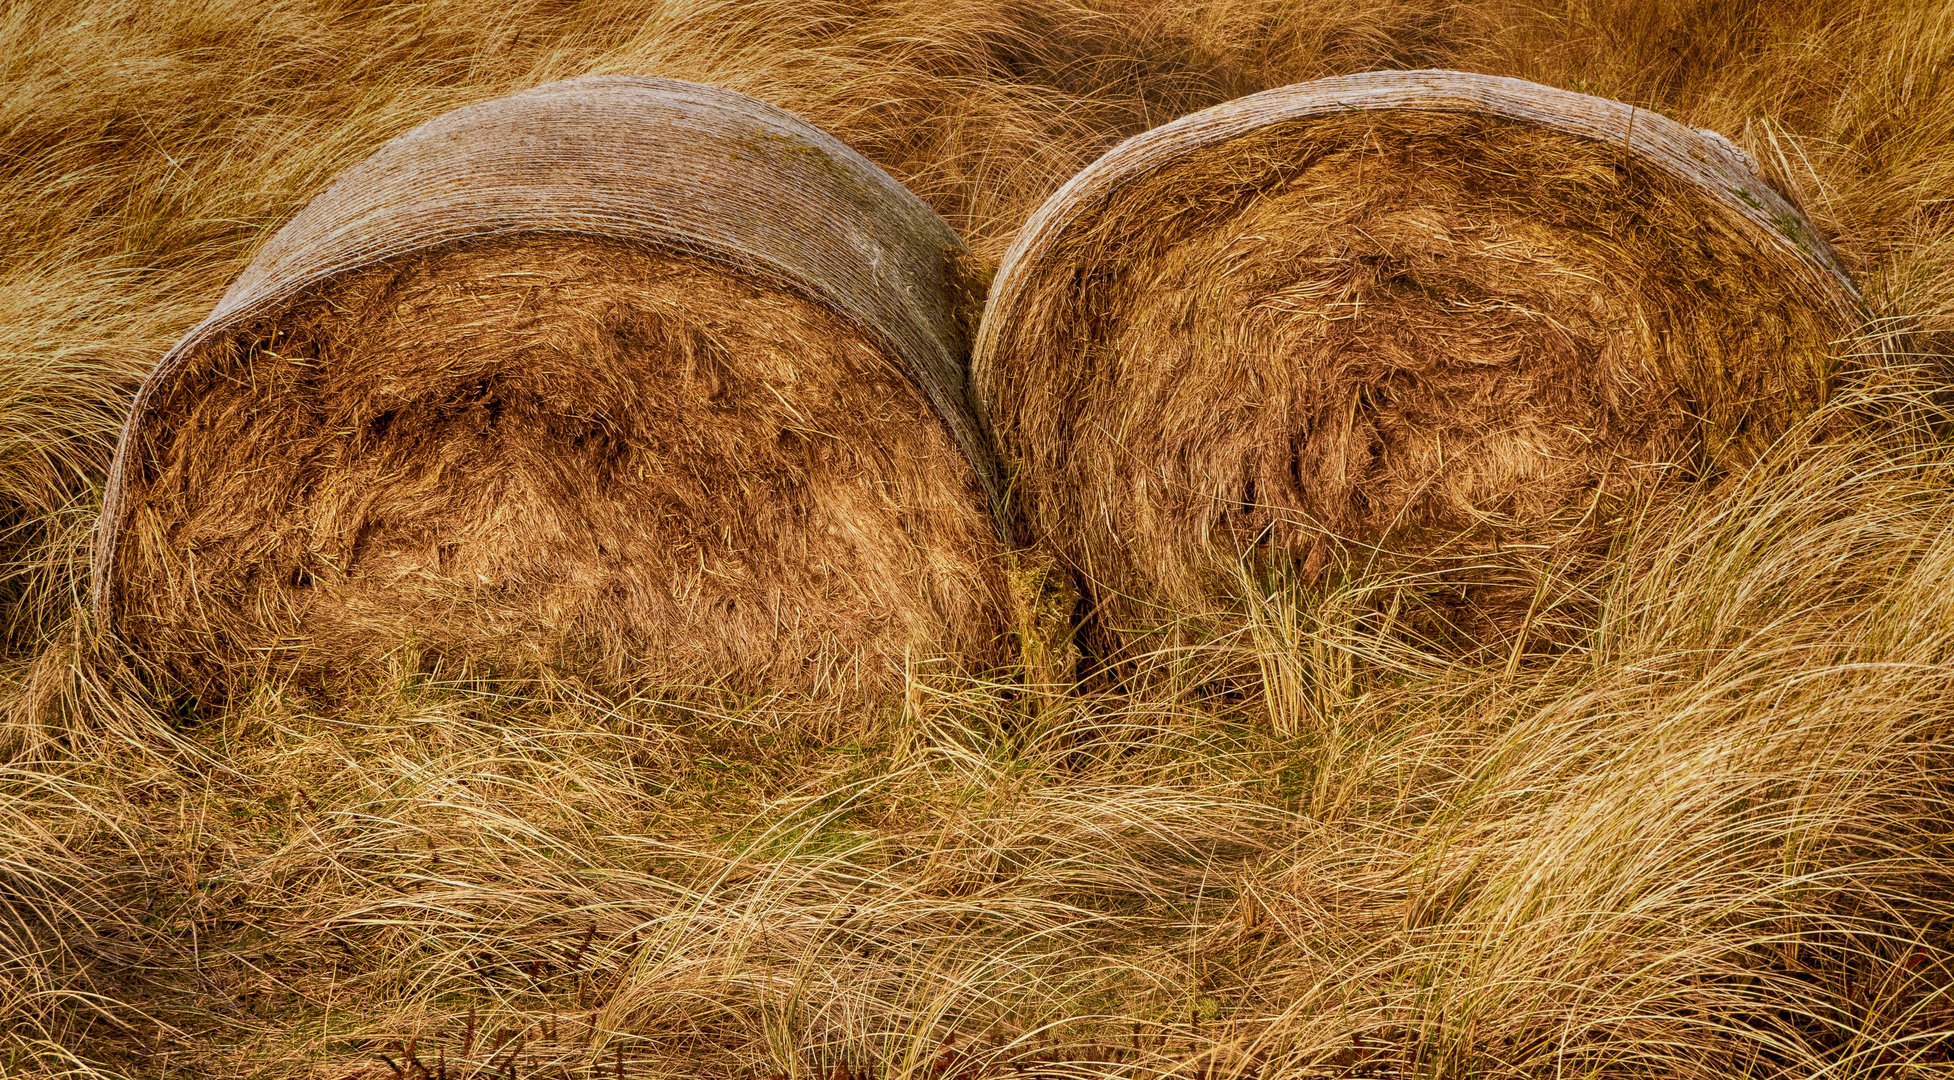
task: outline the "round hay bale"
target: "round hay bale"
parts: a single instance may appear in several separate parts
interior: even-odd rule
[[[1508,79],[1445,71],[1376,72],[1283,87],[1188,116],[1124,142],[1070,181],[1037,212],[1002,260],[972,358],[974,394],[1008,473],[1019,527],[1072,566],[1091,593],[1103,650],[1117,631],[1157,631],[1185,613],[1211,612],[1225,629],[1244,581],[1395,582],[1374,594],[1418,641],[1468,649],[1580,622],[1566,607],[1624,517],[1645,498],[1739,465],[1827,394],[1837,340],[1860,324],[1857,294],[1842,267],[1805,221],[1726,139],[1623,104]]]
[[[201,695],[230,687],[242,671],[318,677],[410,644],[424,656],[520,667],[539,664],[628,681],[849,696],[899,685],[906,665],[944,656],[972,666],[994,660],[1008,603],[993,507],[993,466],[968,407],[956,303],[962,244],[926,204],[840,142],[781,110],[725,90],[663,79],[579,78],[461,109],[411,130],[344,174],[269,241],[208,316],[165,356],[140,389],[115,459],[97,534],[93,590],[104,619],[130,645]]]

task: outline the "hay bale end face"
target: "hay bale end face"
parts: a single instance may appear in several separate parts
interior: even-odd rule
[[[992,504],[992,464],[969,411],[951,295],[961,244],[930,209],[873,165],[789,114],[728,91],[664,80],[602,77],[561,83],[453,112],[404,135],[340,178],[269,242],[209,316],[171,351],[142,386],[115,462],[96,541],[96,604],[121,638],[200,695],[222,694],[244,675],[331,676],[411,643],[433,657],[559,668],[627,681],[850,697],[898,686],[906,665],[944,656],[974,667],[995,661],[1007,600]]]
[[[1227,616],[1241,582],[1381,573],[1399,581],[1400,616],[1421,639],[1469,648],[1500,640],[1579,591],[1621,520],[1643,500],[1742,463],[1827,395],[1837,341],[1859,325],[1857,296],[1843,269],[1806,222],[1725,139],[1622,104],[1512,80],[1453,72],[1382,72],[1290,86],[1230,102],[1128,140],[1072,180],[1037,212],[1002,262],[976,343],[972,385],[1009,474],[1020,527],[1072,565],[1091,590],[1101,631],[1154,631],[1191,612]]]

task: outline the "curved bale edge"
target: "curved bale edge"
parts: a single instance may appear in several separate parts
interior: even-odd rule
[[[1826,397],[1838,364],[1835,343],[1861,326],[1858,295],[1844,268],[1801,214],[1763,181],[1730,141],[1628,105],[1510,79],[1450,71],[1373,72],[1277,88],[1188,116],[1123,142],[1075,177],[1038,210],[1001,261],[973,350],[973,393],[1009,476],[1017,527],[1072,567],[1090,593],[1100,652],[1239,627],[1241,589],[1281,580],[1383,580],[1399,627],[1418,643],[1448,651],[1579,633],[1583,590],[1622,521],[1662,493],[1739,466]]]
[[[141,386],[117,450],[97,530],[93,589],[103,620],[136,650],[200,695],[219,696],[249,672],[323,678],[405,646],[447,660],[552,668],[631,682],[843,697],[891,690],[909,666],[939,658],[975,668],[995,662],[1007,606],[992,461],[966,401],[966,340],[950,304],[962,243],[931,209],[874,165],[791,114],[724,89],[648,77],[574,79],[457,110],[412,129],[342,175],[267,243],[206,318],[167,353]]]

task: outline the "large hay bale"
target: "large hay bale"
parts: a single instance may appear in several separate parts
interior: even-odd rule
[[[1116,632],[1159,629],[1185,613],[1211,612],[1225,629],[1241,581],[1396,581],[1378,593],[1419,641],[1469,649],[1504,640],[1522,626],[1552,636],[1579,623],[1568,606],[1624,516],[1649,497],[1740,464],[1824,396],[1836,366],[1833,343],[1858,325],[1858,299],[1845,271],[1803,218],[1724,138],[1618,103],[1503,78],[1426,70],[1372,73],[1283,87],[1189,116],[1124,142],[1069,182],[1037,212],[1002,261],[976,344],[972,386],[1008,474],[1021,527],[1071,564],[1092,591],[1103,649]]]
[[[618,679],[849,696],[900,682],[905,664],[942,656],[983,665],[999,643],[1006,604],[988,453],[969,412],[955,302],[962,245],[936,213],[872,164],[794,116],[727,90],[657,79],[590,77],[453,111],[400,137],[342,176],[269,241],[212,312],[168,353],[140,389],[113,467],[98,531],[94,595],[105,620],[133,647],[200,693],[232,685],[241,671],[320,675],[414,642],[420,653],[519,666],[541,663]]]

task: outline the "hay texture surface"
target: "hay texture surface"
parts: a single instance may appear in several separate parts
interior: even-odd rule
[[[325,676],[396,650],[509,665],[545,664],[627,681],[850,696],[899,684],[905,664],[941,658],[982,666],[999,642],[1004,597],[988,462],[967,408],[949,292],[959,244],[938,217],[874,166],[792,116],[733,93],[658,79],[579,79],[457,111],[402,136],[336,182],[269,243],[208,319],[173,349],[144,384],[122,440],[97,538],[96,602],[123,638],[199,693],[218,693],[241,672]]]
[[[1795,209],[1761,181],[1727,140],[1627,106],[1513,80],[1449,72],[1391,72],[1329,79],[1248,96],[1128,140],[1075,178],[1038,212],[1008,254],[992,288],[973,368],[977,396],[1013,477],[1015,508],[1030,536],[1051,545],[1092,589],[1102,632],[1159,628],[1183,613],[1222,612],[1241,581],[1394,574],[1396,615],[1425,638],[1471,646],[1502,639],[1574,595],[1622,516],[1674,485],[1700,481],[1741,463],[1827,394],[1833,342],[1856,326],[1856,295],[1843,270]]]

